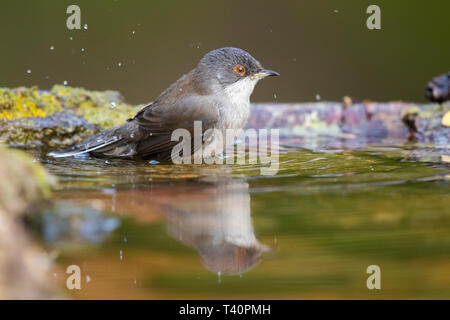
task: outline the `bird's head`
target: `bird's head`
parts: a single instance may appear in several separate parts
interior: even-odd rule
[[[201,60],[197,67],[197,69],[203,81],[207,83],[209,88],[213,90],[223,90],[227,95],[240,96],[249,98],[255,85],[259,80],[268,76],[279,76],[277,72],[263,68],[260,62],[258,61],[247,52],[239,48],[225,47],[208,52]]]

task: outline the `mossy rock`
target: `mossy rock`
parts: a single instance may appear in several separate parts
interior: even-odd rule
[[[0,88],[0,140],[13,146],[30,148],[43,147],[56,147],[68,145],[79,142],[90,135],[123,123],[137,112],[141,106],[134,106],[124,103],[120,93],[113,91],[91,91],[80,88],[74,88],[60,85],[56,85],[49,91],[40,90],[36,87],[28,88],[23,87],[12,89]]]
[[[13,215],[20,215],[37,203],[50,196],[51,186],[55,181],[38,162],[33,161],[32,157],[26,153],[19,150],[10,149],[0,145],[0,166],[3,170],[0,170],[0,180],[5,182],[0,185],[0,212],[7,213]]]
[[[279,128],[281,135],[287,136],[339,138],[368,139],[412,139],[423,142],[444,144],[450,142],[450,129],[442,124],[442,117],[450,109],[450,104],[419,104],[400,102],[379,103],[368,101],[345,106],[337,102],[293,103],[292,104],[272,103],[253,104],[250,118],[247,127],[256,129],[263,128]],[[36,87],[28,88],[21,87],[14,89],[0,88],[0,140],[14,147],[54,149],[78,143],[88,136],[123,123],[141,109],[142,105],[135,106],[125,103],[119,92],[109,90],[105,91],[92,91],[60,85],[56,85],[49,91],[40,90]]]
[[[38,162],[33,161],[32,157],[19,150],[12,150],[0,145],[0,178],[2,182],[0,186],[0,299],[46,299],[56,297],[51,285],[49,274],[50,259],[45,253],[31,238],[24,225],[24,217],[35,213],[46,203],[46,199],[50,196],[50,192],[53,179]]]

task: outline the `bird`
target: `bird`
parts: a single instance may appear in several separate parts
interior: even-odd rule
[[[425,96],[432,102],[442,103],[450,100],[450,71],[445,74],[438,76],[434,78],[428,83]]]
[[[195,122],[201,122],[202,148],[216,149],[218,141],[214,141],[214,135],[205,136],[206,132],[218,132],[223,133],[229,129],[236,130],[244,128],[250,114],[250,97],[257,82],[262,79],[269,76],[279,76],[278,72],[263,68],[260,62],[245,50],[233,47],[224,47],[206,53],[194,69],[182,76],[165,90],[152,102],[146,105],[125,123],[88,138],[79,144],[57,151],[49,152],[48,156],[56,158],[76,156],[86,154],[96,157],[105,158],[152,159],[156,161],[170,161],[172,150],[178,141],[172,141],[172,134],[175,130],[180,128],[193,135],[195,127]],[[190,153],[181,155],[190,158],[196,157],[198,147],[191,147]]]

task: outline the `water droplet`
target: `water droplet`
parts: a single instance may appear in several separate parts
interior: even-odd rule
[[[88,284],[91,280],[90,276],[88,274],[86,277],[86,281]]]
[[[221,283],[222,281],[221,276],[221,272],[219,272],[221,271],[217,272],[218,278],[218,283]]]
[[[111,102],[111,108],[115,108],[116,107],[116,103],[115,102]]]
[[[72,35],[70,38],[69,36],[69,40],[73,40],[73,39]]]
[[[123,252],[124,251],[120,250],[120,260],[123,260]]]
[[[334,13],[338,13],[340,11],[336,9],[335,8]]]
[[[132,139],[135,137],[134,133],[131,133],[130,136],[131,140]]]
[[[86,24],[85,23],[83,28],[86,30],[88,29],[88,25]]]
[[[50,50],[54,50],[54,46],[52,46],[54,45],[50,46]]]
[[[156,160],[151,160],[150,159],[149,164],[154,165],[161,163],[160,162]]]
[[[29,69],[25,72],[27,72],[27,74],[31,74],[31,69]]]
[[[315,97],[317,101],[321,100],[321,98],[320,94],[316,94],[316,97]]]
[[[179,91],[182,92],[184,90],[181,88],[179,88]]]
[[[135,33],[134,29],[132,32],[133,36]]]
[[[118,64],[118,67],[121,67],[122,65],[122,63],[120,61]]]
[[[63,83],[64,86],[67,86],[68,82],[67,80],[64,80]]]
[[[277,99],[277,96],[275,92],[273,96],[274,96],[274,99]]]
[[[109,160],[105,160],[105,164],[110,164]]]
[[[125,235],[123,239],[124,243],[127,243],[127,237]]]
[[[81,48],[81,52],[85,52],[85,48]]]

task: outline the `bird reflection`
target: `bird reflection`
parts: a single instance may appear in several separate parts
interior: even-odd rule
[[[258,241],[255,236],[251,217],[249,187],[246,182],[231,180],[206,185],[193,191],[191,199],[169,204],[163,206],[163,211],[168,220],[168,234],[179,241],[196,249],[201,257],[204,266],[210,271],[227,275],[241,274],[255,267],[260,261],[261,254],[269,248]],[[209,195],[200,201],[196,195],[203,194]]]
[[[143,185],[138,189],[125,190],[106,188],[101,192],[95,192],[59,193],[57,199],[73,201],[94,207],[100,210],[133,216],[136,222],[141,224],[156,223],[163,215],[167,220],[168,234],[178,241],[195,249],[199,254],[204,265],[208,270],[225,275],[232,275],[241,274],[250,270],[258,264],[263,252],[270,250],[270,247],[263,245],[256,239],[251,217],[249,186],[246,182],[228,177],[221,176],[207,181],[201,180],[190,180],[169,186],[165,183],[153,183],[149,185]]]

